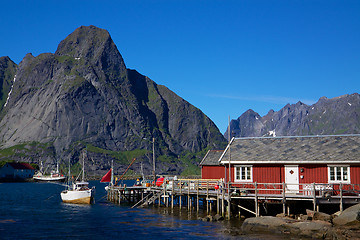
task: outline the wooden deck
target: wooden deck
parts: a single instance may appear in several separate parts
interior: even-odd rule
[[[226,184],[220,179],[214,179],[210,180],[202,179],[180,179],[176,181],[168,181],[160,187],[126,186],[114,186],[108,192],[108,200],[118,204],[124,203],[129,204],[133,207],[143,207],[151,205],[161,205],[172,208],[175,206],[186,207],[190,210],[194,210],[199,211],[199,207],[206,208],[207,212],[215,211],[220,214],[230,217],[231,212],[231,208],[238,208],[246,211],[258,216],[260,215],[260,203],[268,202],[282,204],[284,214],[290,214],[290,209],[289,202],[307,201],[312,203],[314,210],[318,210],[320,205],[329,204],[337,204],[342,212],[344,204],[355,204],[360,203],[360,184],[300,184],[297,186],[289,186],[284,183],[248,183],[241,185],[235,183],[231,184]],[[244,201],[250,201],[254,203],[254,209],[246,208],[239,203]]]

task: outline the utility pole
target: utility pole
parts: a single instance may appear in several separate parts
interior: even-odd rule
[[[229,118],[228,132],[229,146],[229,168],[228,183],[228,188],[230,192],[231,173],[231,149],[230,145],[231,141],[231,135],[230,130],[231,132],[230,123],[230,115]]]
[[[231,136],[230,119],[230,114],[229,116],[229,123],[228,130],[229,146],[229,171],[228,188],[228,219],[230,219],[231,205],[231,199],[230,201],[231,195],[230,190],[231,174],[231,145],[230,147],[231,143]]]
[[[156,180],[155,167],[155,139],[153,136],[153,168],[154,182],[154,186],[156,184]]]

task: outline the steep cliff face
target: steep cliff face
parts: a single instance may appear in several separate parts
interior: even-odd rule
[[[270,110],[268,114],[262,117],[250,110],[241,115],[237,120],[231,120],[231,126],[232,136],[238,137],[282,136],[324,135],[331,134],[355,134],[360,133],[360,95],[356,93],[350,95],[346,95],[330,99],[324,97],[320,98],[318,102],[310,106],[300,102],[292,105],[288,104],[283,108],[277,112]],[[223,135],[227,138],[227,132]]]
[[[17,65],[8,57],[0,57],[0,111],[1,111],[6,103],[12,84],[13,83],[17,68]]]
[[[64,157],[80,145],[90,145],[98,150],[92,157],[106,158],[98,152],[111,151],[133,151],[137,149],[152,149],[149,140],[156,137],[157,149],[157,155],[166,155],[176,157],[188,151],[197,152],[207,147],[213,148],[222,143],[224,139],[212,121],[199,110],[165,87],[157,84],[134,70],[127,69],[122,57],[107,31],[93,26],[78,28],[59,44],[55,54],[47,53],[35,57],[28,53],[19,65],[8,103],[4,110],[0,125],[2,148],[7,148],[22,143],[32,142],[51,143],[55,150],[57,156]],[[163,171],[170,167],[164,163]],[[183,167],[178,167],[177,171],[181,171]]]

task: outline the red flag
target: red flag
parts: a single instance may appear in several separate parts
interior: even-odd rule
[[[100,182],[110,182],[111,180],[111,173],[112,169],[110,169],[102,178]]]

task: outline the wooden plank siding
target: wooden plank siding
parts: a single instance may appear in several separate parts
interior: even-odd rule
[[[328,166],[324,164],[322,165],[299,165],[299,183],[302,184],[320,183],[328,183]],[[303,173],[302,171],[301,169],[303,169]]]
[[[224,166],[202,166],[201,171],[202,179],[218,179],[225,178],[225,170]]]
[[[355,166],[350,166],[350,171],[351,183],[354,184],[360,184],[360,165],[353,165]]]
[[[284,168],[282,165],[278,164],[279,165],[275,164],[268,165],[264,164],[259,164],[261,165],[253,165],[253,169],[252,174],[253,174],[251,183],[255,183],[256,182],[262,185],[264,184],[262,183],[282,183],[284,178]],[[231,173],[231,178],[232,186],[240,188],[254,188],[254,184],[249,184],[249,182],[241,182],[235,181],[235,175],[234,177],[235,171],[234,166],[232,166]],[[262,190],[261,193],[264,194],[279,194],[281,193],[276,191],[270,190],[272,191]],[[279,189],[280,185],[275,185],[277,186],[261,186],[261,188]]]
[[[282,165],[256,165],[254,166],[253,167],[253,180],[254,182],[263,183],[282,183],[284,178],[284,170]]]

